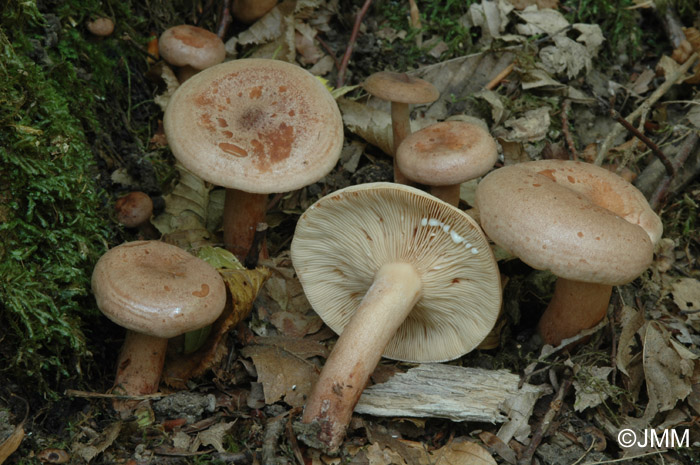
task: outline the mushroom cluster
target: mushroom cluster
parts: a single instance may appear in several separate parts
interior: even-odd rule
[[[480,211],[482,228],[492,240],[535,269],[549,270],[558,277],[553,297],[539,323],[539,329],[545,343],[557,345],[563,340],[597,324],[606,314],[613,286],[631,282],[645,271],[652,261],[654,246],[662,235],[662,223],[641,193],[627,181],[603,168],[586,163],[558,160],[543,160],[517,164],[495,170],[486,176],[477,187],[476,202]]]
[[[304,410],[303,422],[319,424],[317,439],[322,447],[330,451],[338,449],[355,406],[381,356],[398,360],[417,362],[439,362],[457,358],[475,348],[493,327],[500,308],[501,293],[499,272],[490,248],[478,225],[466,213],[413,187],[389,183],[369,183],[339,190],[314,203],[299,219],[291,247],[292,260],[299,279],[312,306],[328,326],[341,335],[325,365]]]

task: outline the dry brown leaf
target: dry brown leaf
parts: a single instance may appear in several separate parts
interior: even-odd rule
[[[224,422],[222,421],[198,433],[197,437],[197,441],[203,445],[213,447],[220,453],[227,452],[223,445],[224,440],[227,433],[231,429],[235,422]]]
[[[681,278],[672,284],[672,290],[674,301],[681,311],[700,311],[700,281],[693,278]]]
[[[0,465],[13,453],[17,450],[21,443],[25,435],[23,426],[24,422],[15,427],[11,435],[4,441],[0,445]]]
[[[479,435],[479,439],[489,448],[510,464],[515,465],[517,458],[515,451],[494,434],[487,431],[482,431]]]
[[[466,438],[460,437],[453,440],[438,450],[433,452],[432,457],[437,459],[434,465],[496,465],[496,461],[487,450],[478,444],[470,441]]]
[[[91,439],[86,443],[79,442],[80,437],[78,436],[71,446],[73,453],[81,457],[86,462],[90,462],[98,455],[106,450],[112,445],[119,435],[121,431],[122,425],[121,421],[112,424],[100,435]]]
[[[269,405],[283,399],[288,404],[293,407],[300,407],[305,404],[306,398],[310,395],[312,386],[318,377],[318,372],[314,364],[296,356],[279,347],[264,345],[250,345],[242,349],[242,354],[253,359],[258,375],[258,382],[263,385],[265,403]]]
[[[580,382],[576,379],[573,383],[575,390],[576,397],[574,405],[575,410],[580,412],[588,408],[597,406],[608,398],[610,389],[604,389],[610,385],[607,379],[613,368],[611,367],[585,367],[587,372],[585,375],[586,382]]]
[[[270,270],[261,266],[253,270],[244,269],[238,262],[239,269],[233,268],[237,262],[231,253],[222,249],[208,247],[200,250],[198,256],[217,268],[224,280],[229,290],[231,299],[227,299],[226,307],[217,320],[212,324],[211,329],[203,345],[191,354],[185,355],[179,354],[172,347],[177,340],[171,341],[170,353],[163,371],[163,379],[168,385],[182,389],[186,388],[186,383],[189,379],[200,376],[221,360],[228,352],[228,348],[221,342],[229,330],[249,315],[255,299],[266,280],[270,275]],[[230,267],[226,268],[222,267],[224,263],[231,263]]]
[[[317,356],[327,358],[329,354],[329,350],[325,345],[312,340],[294,337],[288,337],[274,336],[272,337],[257,337],[253,340],[257,344],[274,346],[280,348],[293,355],[302,359],[306,359]]]
[[[629,370],[632,361],[641,351],[639,346],[636,340],[635,335],[645,322],[644,311],[638,311],[633,307],[626,305],[622,307],[620,321],[621,332],[618,343],[616,364],[620,371],[629,377],[631,377]]]
[[[644,341],[643,362],[649,400],[644,416],[646,418],[651,418],[657,413],[672,409],[678,401],[685,399],[692,390],[691,379],[694,369],[694,364],[692,360],[685,359],[669,344],[670,334],[659,324],[654,322],[647,325]]]

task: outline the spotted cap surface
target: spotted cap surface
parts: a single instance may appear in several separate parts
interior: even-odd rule
[[[186,81],[174,94],[165,112],[164,127],[173,154],[184,166],[202,178],[217,185],[260,194],[284,192],[300,188],[317,181],[334,167],[339,157],[343,142],[343,127],[340,112],[334,99],[321,82],[303,68],[281,61],[264,59],[241,59],[220,64],[202,71]]]
[[[178,25],[168,29],[161,34],[158,44],[161,57],[167,62],[175,66],[190,66],[198,70],[202,70],[222,62],[226,56],[225,46],[222,40],[215,34],[205,29],[189,25]]]
[[[92,274],[92,287],[99,309],[116,324],[136,332],[162,338],[170,338],[205,326],[214,322],[225,308],[226,290],[223,280],[217,270],[204,261],[175,246],[158,241],[135,241],[125,243],[111,249],[98,260]]]
[[[559,160],[543,160],[512,165],[492,171],[479,184],[476,191],[476,200],[480,213],[481,226],[491,239],[536,269],[546,269],[558,276],[572,280],[611,285],[628,283],[640,275],[652,262],[654,245],[662,235],[662,224],[642,194],[633,185],[606,169],[587,163]]]

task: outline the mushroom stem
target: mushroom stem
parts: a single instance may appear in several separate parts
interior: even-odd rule
[[[223,238],[225,248],[234,254],[241,261],[245,259],[252,244],[257,225],[265,221],[268,195],[264,194],[255,194],[235,189],[226,189],[223,219]],[[261,251],[261,258],[267,258],[266,248],[263,244]]]
[[[454,206],[458,206],[460,198],[460,184],[453,184],[455,185],[435,186],[430,186],[430,194]]]
[[[422,288],[421,278],[413,266],[407,263],[391,263],[383,265],[378,271],[373,283],[364,297],[357,311],[344,329],[326,363],[306,405],[302,421],[306,423],[318,422],[320,427],[317,439],[330,451],[337,450],[341,443],[355,406],[370,377],[387,345],[421,296]]]
[[[168,339],[144,334],[133,331],[127,330],[125,340],[121,349],[117,365],[117,371],[114,385],[116,389],[115,393],[133,396],[155,393],[158,388],[167,350]],[[130,412],[138,401],[133,400],[115,399],[113,403],[115,410],[122,412]]]
[[[403,140],[411,134],[409,103],[392,102],[391,106],[392,131],[393,137],[393,152],[394,158],[393,162],[394,170],[394,182],[407,185],[414,185],[399,169],[397,164],[396,151]]]
[[[574,336],[583,330],[593,327],[603,319],[607,311],[612,292],[612,285],[583,282],[561,278],[557,279],[553,296],[539,323],[539,331],[545,343],[558,346],[562,340]]]

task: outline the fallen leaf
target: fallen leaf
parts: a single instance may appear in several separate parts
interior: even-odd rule
[[[311,392],[312,385],[318,377],[318,370],[314,364],[294,355],[279,347],[267,345],[250,345],[242,349],[242,354],[253,359],[258,375],[258,382],[262,384],[266,404],[269,405],[283,399],[288,404],[293,407],[300,407],[304,405]]]
[[[496,461],[487,450],[478,444],[462,437],[455,439],[436,451],[432,452],[432,456],[438,458],[434,465],[496,465]]]
[[[79,441],[80,437],[79,435],[70,447],[73,453],[81,457],[86,462],[90,462],[98,455],[106,450],[112,445],[119,435],[122,427],[122,422],[115,422],[108,427],[103,433],[90,439],[86,444]]]
[[[588,408],[598,406],[609,397],[610,385],[607,379],[613,368],[611,367],[582,367],[577,375],[583,375],[584,381],[575,380],[573,384],[576,396],[574,407],[576,411],[580,412]]]
[[[692,390],[691,379],[694,369],[694,364],[692,360],[685,359],[669,345],[670,335],[659,323],[650,323],[647,327],[644,340],[643,363],[649,401],[644,416],[646,418],[651,418],[657,413],[672,409],[678,401],[684,400]]]
[[[0,465],[13,453],[17,450],[21,443],[25,435],[23,423],[15,427],[11,435],[0,444]]]
[[[222,421],[198,433],[197,438],[200,443],[205,446],[209,445],[215,448],[220,453],[226,452],[223,443],[225,436],[235,423],[235,421],[231,422],[224,422]]]
[[[675,304],[683,311],[700,311],[700,281],[693,278],[681,278],[672,284],[672,291]]]

